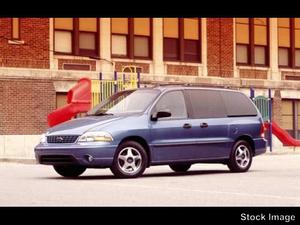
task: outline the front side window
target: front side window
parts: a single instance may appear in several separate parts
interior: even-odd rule
[[[241,65],[260,66],[267,66],[269,63],[269,57],[268,50],[269,52],[268,35],[268,18],[236,18],[236,58],[237,64]]]
[[[112,53],[112,57],[134,58],[149,59],[152,57],[151,48],[152,48],[151,43],[152,30],[151,27],[152,20],[149,18],[111,18],[111,29]]]
[[[163,45],[164,60],[176,61],[197,62],[201,62],[200,38],[201,34],[200,30],[201,20],[198,18],[163,18],[163,35],[164,39],[163,41]]]
[[[160,111],[164,111],[169,112],[171,113],[171,117],[168,117],[168,119],[174,119],[187,118],[187,112],[186,108],[185,101],[182,91],[170,91],[172,92],[168,92],[162,96],[156,104],[154,108],[154,114]]]
[[[56,53],[65,54],[69,54],[85,56],[98,56],[98,41],[99,37],[98,26],[98,18],[54,18],[54,26],[55,30],[54,37],[54,48]]]

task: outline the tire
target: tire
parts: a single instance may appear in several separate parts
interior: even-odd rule
[[[227,165],[231,172],[244,172],[248,171],[252,163],[253,154],[253,150],[248,142],[243,140],[240,140],[236,142],[233,147],[230,156],[230,158]]]
[[[53,166],[55,171],[60,175],[64,177],[77,177],[81,175],[81,174],[85,172],[86,168],[84,167],[77,166],[71,165],[60,165],[58,166]]]
[[[175,172],[186,172],[190,169],[191,165],[192,164],[172,164],[168,166]]]
[[[134,141],[126,141],[122,143],[121,143],[117,149],[114,157],[113,164],[110,169],[115,176],[119,178],[135,178],[141,176],[145,170],[147,166],[148,162],[148,157],[146,152],[142,145]]]

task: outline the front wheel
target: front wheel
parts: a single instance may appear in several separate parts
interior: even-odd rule
[[[248,142],[244,141],[245,140],[240,140],[235,143],[231,152],[230,158],[228,164],[227,164],[229,168],[232,172],[247,172],[250,167],[252,162],[253,152],[252,148],[251,147]]]
[[[81,174],[85,172],[86,168],[84,167],[77,166],[71,165],[60,165],[58,166],[53,166],[55,171],[60,175],[64,177],[77,177],[81,175]]]
[[[172,164],[168,166],[174,171],[177,172],[184,172],[188,171],[191,166],[191,164]]]
[[[119,146],[115,154],[112,167],[110,168],[112,172],[116,177],[123,178],[133,178],[141,176],[145,170],[147,166],[148,159],[147,154],[143,146],[138,143],[134,141],[126,141]]]

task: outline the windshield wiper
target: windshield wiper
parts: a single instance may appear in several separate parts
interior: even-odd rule
[[[97,116],[110,115],[114,115],[112,113],[100,112],[96,113],[91,115],[93,116]]]

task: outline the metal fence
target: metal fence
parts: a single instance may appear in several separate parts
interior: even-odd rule
[[[139,72],[137,73],[119,73],[115,72],[114,75],[114,79],[112,80],[108,80],[102,79],[102,75],[100,72],[99,80],[92,80],[92,107],[93,107],[108,98],[115,93],[123,90],[134,89],[139,88],[139,81],[140,76]]]
[[[259,110],[262,116],[264,121],[268,121],[270,118],[269,103],[269,99],[267,97],[263,96],[258,96],[253,99],[253,100],[255,104]]]

